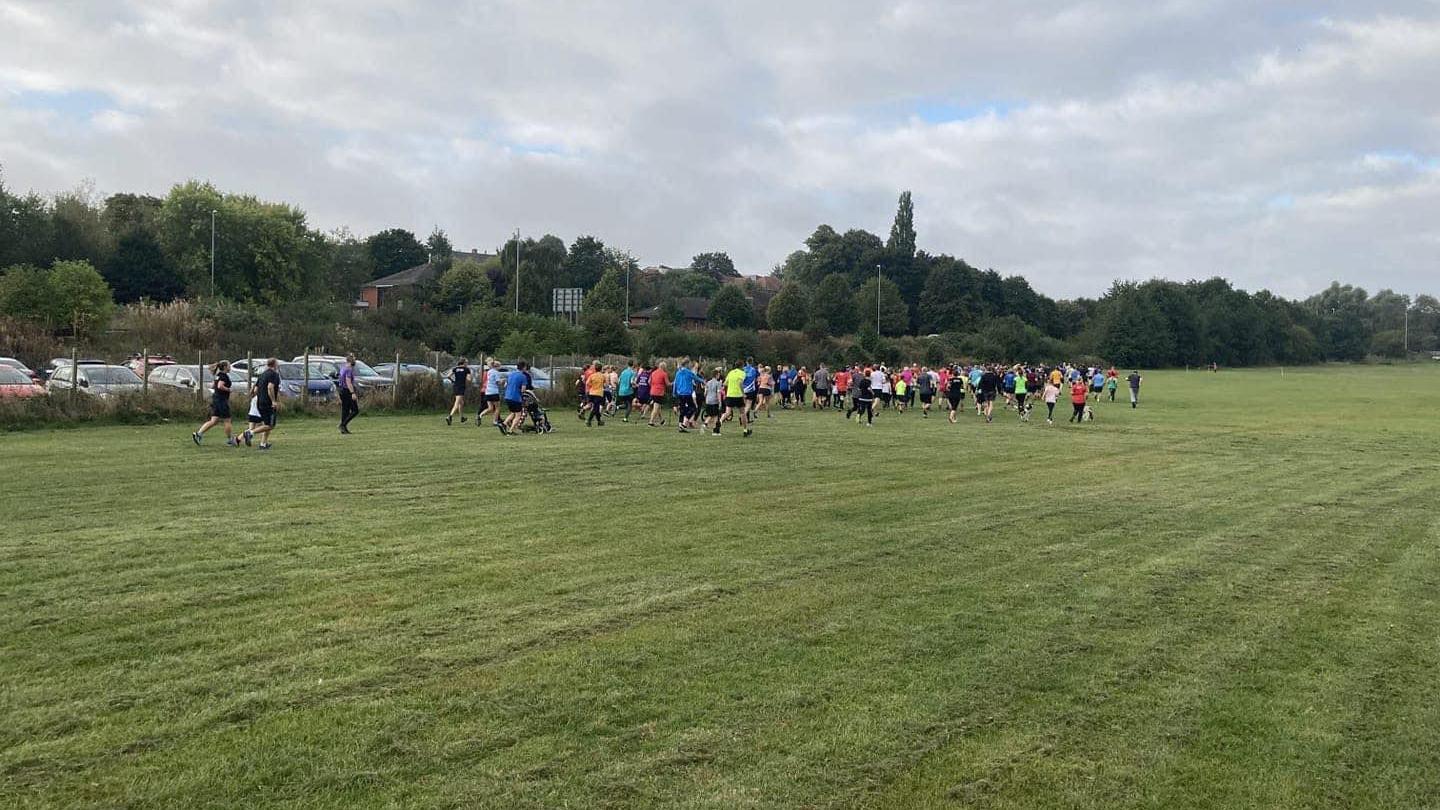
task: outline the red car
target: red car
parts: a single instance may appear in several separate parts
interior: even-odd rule
[[[0,365],[0,399],[11,398],[21,398],[45,395],[46,389],[36,384],[25,374],[10,366]]]

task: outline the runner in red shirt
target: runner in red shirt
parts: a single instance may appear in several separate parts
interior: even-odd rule
[[[1082,423],[1087,402],[1088,392],[1088,387],[1082,378],[1071,385],[1071,398],[1074,411],[1071,418],[1067,421],[1078,423]]]
[[[662,362],[657,364],[649,379],[650,386],[651,408],[648,423],[652,427],[665,425],[665,420],[663,413],[669,382],[669,376],[666,370],[666,364]],[[655,420],[659,418],[658,424]]]

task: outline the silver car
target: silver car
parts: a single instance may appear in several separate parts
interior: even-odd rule
[[[116,394],[130,392],[141,392],[145,383],[128,367],[112,365],[93,365],[81,364],[77,366],[71,366],[67,364],[54,370],[46,384],[47,391],[67,391],[77,387],[80,392],[103,399]]]

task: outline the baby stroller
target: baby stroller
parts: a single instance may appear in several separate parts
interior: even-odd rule
[[[521,432],[540,433],[550,433],[553,429],[547,413],[540,405],[537,397],[531,390],[525,390],[522,395],[522,401],[524,412],[528,418],[528,423],[522,419]]]

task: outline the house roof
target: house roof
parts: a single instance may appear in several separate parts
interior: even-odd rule
[[[412,286],[432,280],[439,275],[440,266],[432,262],[428,262],[370,281],[364,286],[379,287]],[[494,257],[494,254],[481,253],[477,250],[457,251],[452,253],[452,262],[464,259],[482,262]]]

